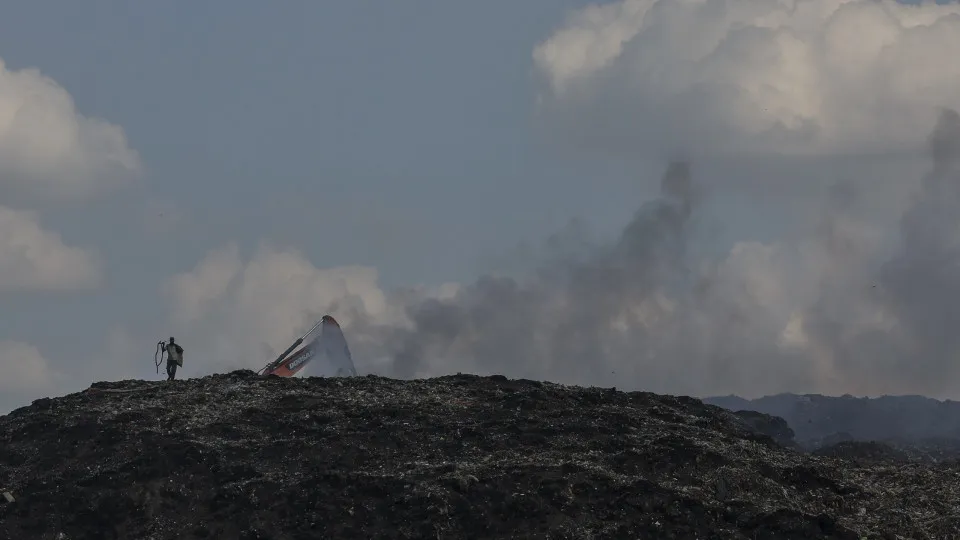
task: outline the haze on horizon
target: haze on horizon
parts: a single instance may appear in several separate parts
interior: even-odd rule
[[[751,397],[782,392],[868,395],[921,394],[936,398],[960,397],[960,266],[960,121],[959,66],[950,56],[960,45],[960,4],[858,0],[650,0],[490,2],[415,10],[411,6],[296,2],[270,5],[245,0],[199,4],[177,1],[156,5],[63,4],[54,20],[40,2],[0,8],[0,228],[0,295],[0,414],[43,397],[81,390],[98,380],[159,379],[152,363],[155,342],[173,335],[185,347],[184,377],[262,366],[327,312],[341,322],[360,373],[414,378],[469,372],[700,396],[734,394]]]

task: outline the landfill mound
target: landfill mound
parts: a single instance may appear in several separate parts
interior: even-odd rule
[[[909,461],[911,456],[887,444],[874,441],[844,441],[833,445],[822,447],[812,452],[816,455],[838,457],[853,461],[880,462],[886,462],[890,461],[899,462]]]
[[[166,382],[127,381],[95,384],[90,390],[54,399],[41,399],[0,419],[0,539],[225,539],[378,538],[715,538],[941,538],[960,533],[960,467],[950,463],[920,463],[878,459],[851,461],[840,452],[830,456],[811,455],[780,445],[757,426],[784,433],[777,419],[745,418],[695,399],[469,375],[402,381],[372,376],[331,379],[260,377],[247,370],[195,379]]]

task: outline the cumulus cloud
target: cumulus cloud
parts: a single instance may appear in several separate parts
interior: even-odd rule
[[[91,381],[106,380],[118,380],[138,378],[148,378],[157,372],[152,364],[143,361],[145,349],[149,350],[151,346],[149,339],[141,339],[126,326],[118,325],[110,328],[107,332],[101,350],[93,351],[93,355],[85,365],[86,370],[85,377],[92,377]]]
[[[698,158],[721,155],[774,153],[808,155],[916,150],[942,107],[960,109],[960,96],[953,83],[960,77],[960,65],[953,61],[950,53],[960,47],[960,3],[909,5],[889,0],[810,0],[806,1],[706,0],[622,0],[585,8],[573,14],[567,23],[534,49],[533,59],[546,84],[541,100],[549,119],[561,123],[562,133],[590,146],[658,156],[674,152]]]
[[[918,393],[943,397],[960,395],[956,363],[960,349],[954,326],[960,315],[955,299],[960,295],[960,243],[960,113],[944,111],[927,141],[932,166],[899,220],[899,239],[890,244],[891,233],[851,211],[861,194],[854,183],[838,182],[811,218],[809,234],[765,242],[744,239],[719,255],[693,241],[714,225],[703,218],[707,204],[694,166],[684,160],[670,164],[660,180],[660,196],[643,204],[615,240],[582,246],[583,235],[572,234],[572,249],[557,249],[553,238],[544,251],[552,254],[538,270],[519,278],[490,275],[476,281],[434,289],[383,290],[374,269],[362,267],[318,268],[298,252],[262,246],[246,260],[234,244],[212,252],[192,270],[176,277],[168,284],[175,330],[194,362],[187,373],[199,374],[243,367],[260,368],[326,312],[341,320],[359,371],[403,378],[470,372],[701,396],[730,393],[753,396],[784,391],[869,394]]]
[[[461,371],[697,395],[733,392],[747,396],[785,391],[870,394],[893,393],[960,394],[957,372],[960,275],[957,271],[960,189],[960,99],[953,88],[958,68],[939,58],[960,45],[960,6],[926,4],[921,7],[870,1],[625,0],[587,8],[535,50],[534,59],[548,81],[542,102],[551,119],[570,123],[562,132],[590,145],[660,156],[677,152],[694,158],[670,163],[660,180],[660,196],[643,204],[617,237],[604,243],[569,230],[542,250],[550,255],[537,270],[518,278],[490,275],[476,281],[434,289],[384,290],[374,269],[360,266],[320,268],[296,250],[262,246],[246,257],[234,243],[211,252],[192,269],[171,279],[163,289],[171,303],[171,323],[158,337],[176,336],[186,349],[185,375],[263,366],[326,312],[341,320],[360,372],[402,377],[432,376]],[[768,241],[744,239],[719,255],[694,241],[712,228],[705,218],[710,201],[697,177],[718,153],[822,155],[922,148],[925,138],[931,166],[926,177],[901,179],[918,190],[905,204],[895,232],[853,213],[864,183],[839,182],[810,217],[810,233]],[[129,338],[117,350],[132,347]]]
[[[104,121],[79,114],[68,91],[35,69],[11,70],[0,59],[0,200],[0,293],[79,290],[99,287],[103,281],[103,265],[96,250],[69,245],[59,233],[45,229],[38,211],[22,208],[38,208],[42,202],[79,201],[127,183],[140,171],[139,157],[128,145],[122,128]],[[55,363],[43,357],[35,346],[16,340],[16,336],[0,336],[0,408],[5,410],[41,395],[52,395],[78,381],[58,369]]]
[[[82,248],[65,245],[59,234],[43,229],[35,212],[16,210],[0,206],[0,288],[0,292],[20,291],[85,289],[98,286],[102,279],[102,265],[97,255]]]
[[[63,376],[54,369],[35,346],[21,342],[5,340],[0,340],[0,372],[4,373],[0,380],[0,414],[4,414],[14,407],[25,405],[27,400],[35,399],[39,396],[46,395],[62,381]]]
[[[955,300],[960,292],[960,244],[957,234],[960,230],[960,113],[950,110],[943,113],[928,140],[933,169],[923,178],[919,192],[899,221],[899,246],[895,252],[873,270],[874,282],[869,296],[852,294],[842,281],[831,288],[824,287],[816,304],[805,314],[804,327],[809,329],[810,341],[852,378],[856,375],[861,386],[878,391],[892,391],[897,388],[924,393],[957,392],[960,388],[956,383],[959,368],[956,361],[960,356],[960,341],[953,326],[960,316],[960,307]],[[854,266],[855,258],[841,261],[846,269]]]
[[[206,373],[218,369],[259,368],[281,352],[325,314],[334,314],[341,323],[349,327],[358,316],[388,322],[392,315],[389,300],[378,284],[378,274],[375,268],[359,266],[318,268],[299,251],[262,245],[245,261],[236,244],[232,243],[211,252],[190,271],[175,276],[162,288],[170,300],[172,324],[170,332],[185,349],[185,373]]]
[[[579,384],[641,388],[659,392],[701,395],[732,393],[749,396],[785,391],[870,394],[915,392],[942,396],[960,393],[955,359],[960,357],[960,344],[953,327],[960,316],[955,298],[960,294],[958,235],[960,220],[960,114],[944,112],[929,143],[934,164],[917,197],[901,217],[899,246],[883,242],[888,232],[853,216],[850,208],[859,196],[852,184],[838,183],[825,202],[821,214],[812,216],[812,234],[773,242],[741,241],[719,257],[696,247],[692,240],[710,225],[700,219],[704,208],[692,166],[684,162],[673,163],[662,177],[660,197],[643,205],[615,241],[598,245],[580,257],[549,261],[542,270],[523,279],[490,276],[460,287],[445,298],[403,297],[405,326],[357,321],[348,336],[370,345],[363,353],[390,360],[386,374],[401,377],[433,376],[453,372],[496,373]]]
[[[13,341],[0,341],[0,362],[4,376],[0,382],[0,389],[5,392],[17,390],[37,390],[48,389],[54,384],[55,374],[46,360],[35,346],[29,344]]]
[[[88,117],[78,112],[70,94],[56,82],[35,69],[9,70],[0,58],[0,187],[6,194],[61,201],[82,198],[122,185],[141,170],[139,155],[129,147],[123,129],[100,118]]]

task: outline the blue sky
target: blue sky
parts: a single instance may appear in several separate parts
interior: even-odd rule
[[[547,2],[450,4],[417,11],[396,3],[286,2],[279,4],[244,2],[171,2],[137,5],[119,2],[72,4],[36,2],[19,5],[0,20],[0,51],[11,69],[37,66],[69,91],[81,112],[121,125],[145,163],[146,197],[172,199],[198,226],[155,246],[177,250],[178,262],[153,261],[150,266],[158,275],[189,268],[213,243],[231,237],[247,245],[262,237],[306,248],[320,265],[360,262],[381,267],[386,280],[397,283],[457,278],[476,271],[479,254],[505,249],[519,234],[535,238],[550,232],[575,214],[588,214],[603,227],[622,222],[649,186],[638,186],[636,166],[571,159],[542,143],[532,122],[534,90],[530,52],[579,2]],[[117,226],[83,209],[62,219],[90,221],[65,237],[80,242],[98,242]],[[140,237],[103,248],[135,265],[146,247]],[[313,231],[332,228],[341,234],[318,241]]]
[[[521,243],[539,243],[574,218],[583,218],[599,237],[615,238],[640,205],[656,196],[664,157],[597,152],[563,143],[563,132],[537,114],[536,103],[546,84],[535,73],[534,50],[566,24],[571,11],[594,3],[579,0],[492,1],[467,3],[182,1],[139,3],[113,1],[55,2],[37,0],[0,6],[0,57],[10,71],[36,67],[71,94],[78,113],[120,125],[143,164],[137,184],[79,204],[37,203],[11,196],[7,205],[39,210],[43,227],[61,234],[66,244],[94,249],[103,257],[105,284],[91,291],[8,291],[0,319],[0,338],[31,344],[72,379],[70,388],[86,386],[85,378],[108,378],[110,370],[94,367],[96,355],[116,355],[103,345],[105,335],[117,328],[143,352],[109,364],[150,376],[153,343],[173,332],[164,283],[174,275],[192,271],[209,252],[235,241],[246,258],[262,243],[301,250],[316,268],[361,265],[377,268],[380,287],[467,282],[489,271],[514,270],[520,263]],[[713,165],[697,171],[712,195],[710,209],[721,228],[710,249],[723,254],[735,240],[771,241],[810,215],[829,183],[848,173],[833,163],[809,159],[802,171],[773,167],[780,182],[756,184],[755,179],[768,174],[761,164]],[[577,122],[618,98],[569,106]],[[894,202],[884,200],[867,210],[883,215]],[[585,133],[598,128],[596,122],[583,122]],[[791,174],[808,181],[787,181]]]
[[[551,194],[523,179],[532,171],[555,178],[556,192],[577,187],[578,175],[557,162],[555,155],[544,158],[529,129],[532,95],[529,50],[564,16],[564,4],[556,2],[447,7],[416,12],[398,4],[288,2],[268,5],[261,2],[204,3],[176,2],[140,6],[117,2],[57,4],[58,19],[48,17],[55,5],[39,2],[21,5],[0,21],[0,50],[11,68],[36,66],[69,90],[81,112],[120,124],[144,160],[149,193],[169,197],[208,225],[193,240],[179,239],[184,263],[203,254],[213,238],[267,236],[300,244],[312,238],[307,228],[336,224],[352,233],[316,252],[333,264],[346,260],[374,263],[386,262],[379,239],[397,224],[425,242],[449,243],[436,235],[492,235],[465,212],[495,204],[525,228],[543,221],[543,211],[523,212],[501,206],[512,201],[525,208]],[[404,281],[437,267],[397,261]],[[285,214],[304,195],[312,197],[318,207]],[[467,222],[472,225],[437,233],[436,223]],[[497,195],[508,186],[514,190],[509,198]],[[370,205],[382,210],[374,221]],[[455,267],[434,272],[464,271]]]
[[[231,240],[248,249],[265,240],[302,249],[318,267],[352,264],[376,265],[385,284],[429,283],[470,278],[486,270],[522,240],[537,241],[561,227],[570,217],[589,215],[591,224],[615,230],[637,206],[637,199],[653,193],[656,178],[638,184],[634,165],[570,158],[542,143],[533,120],[534,82],[531,49],[582,2],[537,1],[436,4],[416,9],[407,4],[362,2],[242,2],[25,2],[0,7],[0,56],[11,70],[35,67],[70,92],[79,113],[120,125],[145,165],[141,185],[97,201],[44,213],[43,222],[60,233],[67,244],[94,246],[105,257],[106,288],[91,292],[11,295],[3,326],[11,336],[39,344],[45,356],[70,356],[76,348],[95,347],[114,320],[151,325],[159,337],[171,333],[156,321],[159,282],[173,273],[191,270],[209,249]],[[177,229],[146,236],[139,225],[151,199],[175,204],[184,217]],[[151,342],[145,342],[143,360],[149,361]]]

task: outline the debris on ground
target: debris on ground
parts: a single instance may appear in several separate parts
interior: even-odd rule
[[[742,416],[691,398],[465,375],[406,381],[370,376],[337,379],[259,377],[250,370],[186,380],[98,382],[87,391],[36,402],[0,417],[0,486],[17,495],[16,504],[0,504],[0,538],[140,539],[475,538],[583,539],[628,538],[770,539],[775,538],[943,538],[960,533],[960,466],[949,460],[936,463],[907,460],[885,448],[841,448],[817,456],[790,447],[788,433],[776,418]]]

